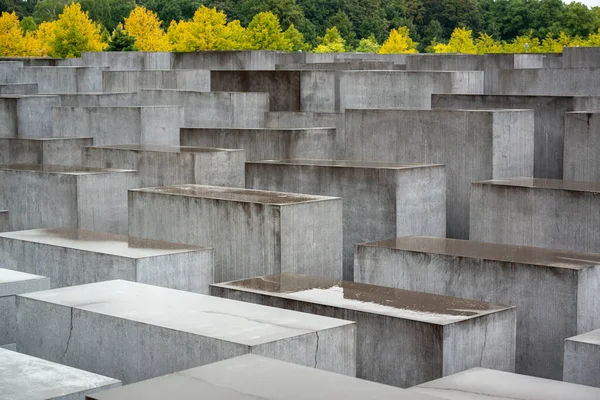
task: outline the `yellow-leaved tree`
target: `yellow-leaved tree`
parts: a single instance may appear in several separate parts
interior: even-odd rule
[[[252,49],[259,50],[273,50],[292,51],[292,44],[285,36],[281,28],[278,17],[271,12],[260,12],[253,17],[247,28]]]
[[[7,56],[15,57],[36,56],[43,55],[39,43],[33,35],[29,32],[25,34],[24,33],[20,25],[17,15],[13,12],[11,13],[3,12],[0,16],[0,56],[6,57]]]
[[[135,49],[139,51],[149,52],[170,51],[170,45],[167,36],[161,26],[161,22],[156,13],[143,7],[138,5],[133,9],[129,15],[124,21],[124,31],[130,36],[135,37]]]
[[[472,31],[465,28],[458,28],[458,27],[454,29],[448,44],[438,44],[434,46],[435,53],[453,53],[476,54],[477,50],[476,46],[472,38]]]
[[[493,39],[493,37],[485,33],[481,32],[475,42],[476,49],[478,54],[495,54],[503,52],[503,48],[502,43],[497,41]]]
[[[285,38],[290,42],[291,46],[291,51],[309,51],[311,47],[305,40],[304,36],[299,30],[295,28],[294,24],[290,24],[288,28],[284,33]]]
[[[227,35],[227,25],[225,13],[214,8],[209,8],[201,5],[194,14],[192,21],[172,21],[168,31],[168,37],[174,51],[183,52],[187,52],[205,50],[224,50],[229,49]],[[241,25],[230,26],[232,32],[237,29],[237,35],[243,35],[245,30]]]
[[[345,52],[345,40],[341,36],[336,26],[331,27],[333,28],[326,29],[324,37],[318,37],[318,46],[314,50],[315,53],[324,53]]]
[[[597,30],[599,31],[590,34],[585,42],[584,42],[586,46],[600,46],[600,29]]]
[[[513,39],[510,43],[504,43],[504,53],[539,53],[543,52],[540,42],[538,38],[533,36],[533,32],[531,30],[528,35],[518,36]]]
[[[418,44],[411,39],[409,35],[409,29],[404,26],[391,30],[387,40],[383,43],[378,52],[380,54],[411,54],[418,53],[416,48]]]

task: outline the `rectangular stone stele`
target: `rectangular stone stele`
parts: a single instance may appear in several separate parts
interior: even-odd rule
[[[212,246],[215,250],[215,282],[220,282],[256,276],[286,272],[305,273],[338,279],[342,278],[342,200],[338,198],[291,193],[275,192],[196,185],[182,185],[165,187],[129,190],[129,232],[131,236],[204,246]]]
[[[2,268],[0,270],[0,346],[16,343],[17,331],[15,295],[19,294],[50,289],[50,280],[43,276],[34,275]],[[0,259],[0,267],[4,265],[3,260]]]
[[[343,201],[343,246],[344,268],[343,280],[353,281],[353,249],[355,244],[384,238],[411,235],[446,236],[446,175],[444,166],[432,164],[409,164],[324,160],[292,159],[294,160],[271,160],[246,163],[246,188],[342,197]]]
[[[82,155],[81,149],[85,146],[90,146],[94,143],[92,138],[46,138],[42,139],[36,138],[0,138],[0,164],[11,164],[24,163],[41,164],[64,165],[73,166],[78,165],[82,165]]]
[[[244,187],[244,173],[245,151],[240,149],[229,149],[175,146],[133,145],[129,144],[97,147],[87,147],[83,149],[83,165],[100,168],[120,168],[137,170],[140,181],[139,187],[150,187],[192,183],[218,186],[239,187]]]
[[[127,233],[127,190],[137,186],[137,172],[132,170],[126,170],[34,164],[10,164],[0,166],[0,203],[10,211],[9,216],[10,226],[14,230],[67,227],[119,233]]]
[[[200,293],[208,293],[208,285],[213,282],[213,249],[131,237],[107,233],[65,228],[9,232],[0,234],[0,254],[3,254],[0,266],[26,272],[39,274],[50,278],[52,288],[64,287],[109,280],[120,279]]]
[[[433,397],[334,373],[319,370],[255,355],[249,354],[134,384],[89,395],[86,400],[128,400],[135,399],[158,400],[171,398],[178,400],[218,399],[223,400],[285,400],[328,399],[361,400],[367,399],[390,400],[435,400]]]
[[[80,370],[12,351],[0,348],[0,394],[3,400],[83,400],[87,394],[122,386],[121,382],[114,379]]]
[[[294,274],[282,274],[211,285],[211,294],[221,297],[355,321],[357,325],[357,377],[368,380],[404,388],[477,366],[483,366],[501,370],[514,371],[514,358],[516,323],[516,313],[514,307],[358,283]]]
[[[600,315],[597,311],[597,283],[600,279],[600,255],[596,254],[559,251],[540,248],[426,237],[406,237],[359,245],[355,249],[355,277],[357,281],[431,293],[512,305],[517,307],[516,372],[536,376],[560,380],[562,376],[563,342],[568,337],[600,327]]]
[[[6,210],[0,210],[0,232],[10,231],[9,216],[9,212]]]
[[[127,281],[114,280],[17,296],[17,317],[19,333],[16,350],[30,355],[119,379],[125,384],[136,382],[250,353],[274,358],[352,376],[356,374],[356,325],[352,322],[273,308]]]
[[[600,253],[600,235],[597,234],[600,229],[600,182],[587,182],[544,179],[514,178],[502,180],[491,180],[473,183],[471,192],[470,239],[489,242],[550,248],[564,250]]]
[[[410,392],[429,395],[440,399],[455,400],[488,400],[495,399],[542,400],[596,400],[600,398],[600,389],[558,381],[481,368],[474,368],[459,373],[432,381],[409,389]]]
[[[600,388],[600,329],[566,339],[564,345],[563,381],[568,382]]]

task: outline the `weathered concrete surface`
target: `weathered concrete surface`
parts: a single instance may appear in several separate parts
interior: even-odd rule
[[[155,70],[167,70],[172,69],[173,61],[175,57],[174,53],[164,52],[105,52],[86,52],[82,53],[81,58],[83,65],[92,66],[105,66],[114,71],[123,71],[132,70],[136,71]]]
[[[600,96],[600,86],[589,83],[600,81],[600,68],[545,68],[538,69],[502,70],[499,74],[497,94],[524,95],[546,95],[550,96],[577,95]]]
[[[441,399],[456,400],[494,400],[498,399],[531,400],[567,399],[572,400],[594,400],[600,397],[600,389],[539,378],[480,368],[476,368],[446,377],[411,388],[407,391],[415,393],[434,396]]]
[[[343,280],[352,281],[354,273],[353,254],[355,244],[391,237],[413,235],[446,236],[446,178],[444,165],[419,164],[415,165],[389,163],[293,159],[289,160],[259,161],[246,163],[246,187],[250,189],[268,190],[339,197],[343,198],[343,263],[344,267]]]
[[[0,95],[20,94],[25,95],[33,95],[38,94],[38,87],[36,83],[30,83],[28,84],[24,83],[22,84],[0,84]]]
[[[487,366],[498,370],[514,371],[516,313],[513,307],[363,284],[294,274],[282,274],[211,285],[211,294],[226,298],[353,321],[357,322],[357,377],[404,388],[477,366]]]
[[[9,216],[10,225],[13,230],[68,227],[124,234],[127,232],[127,190],[137,185],[137,175],[135,171],[123,170],[41,165],[37,164],[14,164],[0,166],[0,203],[10,211]]]
[[[116,279],[121,279],[176,289],[200,293],[208,293],[208,285],[213,282],[213,249],[144,239],[112,234],[67,228],[22,231],[0,234],[0,252],[3,256],[0,266],[24,272],[38,274],[50,278],[52,288],[71,286]]]
[[[6,400],[84,400],[86,395],[122,386],[121,382],[114,379],[80,370],[8,350],[0,349],[0,387],[2,387],[2,398]]]
[[[169,105],[179,105],[184,107],[184,127],[205,127],[209,128],[226,127],[255,128],[264,128],[264,113],[269,111],[269,95],[265,93],[204,92],[176,90],[155,90],[140,90],[140,105],[146,106]]]
[[[562,54],[562,68],[596,68],[600,67],[600,47],[564,47]]]
[[[3,58],[0,61],[0,83],[4,84],[8,83],[12,83],[14,81],[16,72],[24,65],[23,61],[19,60],[14,60]]]
[[[309,63],[276,65],[276,70],[290,70],[294,71],[313,70],[326,70],[330,71],[335,70],[405,70],[405,66],[396,64],[390,61],[376,60],[349,60],[345,61],[316,63]]]
[[[115,145],[117,146],[87,147],[83,149],[83,165],[99,168],[109,168],[132,169],[138,171],[139,187],[165,186],[189,183],[233,187],[245,187],[245,150],[191,147],[138,145]]]
[[[565,120],[564,161],[564,179],[578,181],[600,181],[600,162],[598,159],[598,153],[600,150],[600,113],[596,112],[573,112],[566,113]]]
[[[15,297],[18,294],[46,290],[50,288],[50,281],[47,277],[15,271],[9,269],[5,269],[4,257],[0,262],[0,321],[3,321],[0,325],[0,345],[8,345],[16,342],[17,334],[16,306]],[[2,387],[2,373],[0,368],[0,387]]]
[[[138,92],[124,93],[87,93],[65,94],[59,94],[60,102],[59,106],[68,107],[122,107],[139,106]]]
[[[600,98],[596,97],[558,96],[531,96],[521,95],[517,96],[501,95],[441,95],[433,94],[432,99],[432,108],[477,109],[492,109],[496,108],[511,109],[534,109],[534,178],[563,179],[563,154],[570,143],[565,141],[566,134],[570,133],[565,127],[565,113],[571,111],[585,110],[587,111],[600,110]]]
[[[527,177],[502,180],[494,180],[472,183],[471,194],[470,239],[479,241],[541,247],[554,249],[600,253],[600,236],[596,234],[600,228],[600,183],[590,182],[532,179]]]
[[[180,133],[181,145],[185,146],[242,149],[246,149],[246,160],[251,161],[270,159],[292,159],[297,158],[330,159],[334,157],[336,134],[335,128],[294,128],[278,129],[210,128],[181,128]]]
[[[210,81],[211,83],[210,71],[204,70],[177,70],[157,71],[104,71],[102,75],[102,84],[101,89],[97,92],[133,92],[142,89],[181,89],[203,91],[207,92],[211,90]]]
[[[17,317],[19,332],[17,347],[18,351],[92,372],[115,377],[127,384],[250,353],[353,376],[356,371],[356,325],[352,322],[267,307],[127,281],[114,280],[17,296]]]
[[[7,210],[0,210],[0,232],[4,232],[12,230],[10,228],[9,214]]]
[[[126,144],[168,145],[179,145],[179,129],[184,125],[184,108],[179,106],[156,106],[152,107],[56,107],[52,108],[53,136],[58,137],[79,137],[83,133],[93,137],[95,146]]]
[[[13,77],[9,83],[37,83],[39,93],[72,93],[95,92],[102,92],[102,72],[107,69],[103,67],[73,67],[69,66],[61,67],[31,66],[18,68],[14,73]]]
[[[533,176],[534,146],[533,110],[419,110],[395,109],[390,110],[347,110],[345,114],[346,159],[362,161],[445,164],[447,181],[447,236],[455,238],[469,238],[469,198],[471,182],[475,180],[519,176]]]
[[[301,62],[306,58],[305,53],[291,53],[279,51],[198,51],[200,52],[182,53],[174,53],[173,69],[204,69],[214,71],[223,71],[274,70],[276,65]]]
[[[0,136],[8,137],[37,138],[52,137],[52,122],[51,111],[53,107],[60,105],[60,99],[56,96],[42,96],[9,95],[0,97],[0,120],[3,122],[0,125]]]
[[[600,277],[600,258],[597,254],[566,252],[546,249],[427,237],[405,237],[356,246],[355,281],[404,289],[513,305],[517,307],[516,372],[560,380],[562,376],[562,346],[563,340],[578,333],[600,327],[600,318],[597,312],[596,300]]]
[[[563,380],[567,382],[596,387],[600,387],[600,330],[588,332],[566,339],[564,343],[564,365]]]
[[[85,146],[91,146],[93,142],[93,138],[52,138],[42,139],[0,138],[0,164],[17,164],[21,163],[32,164],[43,164],[73,166],[82,165],[82,148]]]
[[[180,400],[196,400],[199,392],[206,398],[226,400],[296,400],[330,398],[350,400],[362,400],[366,398],[382,400],[435,400],[432,397],[354,378],[254,355],[245,355],[204,366],[179,372],[166,376],[127,386],[117,390],[110,390],[89,396],[89,400],[129,400],[133,398],[176,398]],[[269,377],[269,383],[264,382],[265,377]]]

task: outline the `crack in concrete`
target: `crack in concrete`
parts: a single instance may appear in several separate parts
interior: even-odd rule
[[[319,336],[318,332],[315,332],[316,338],[316,347],[314,361],[314,368],[317,368],[317,359],[319,347]]]
[[[70,343],[72,337],[73,329],[73,328],[74,308],[72,306],[70,309],[70,327],[69,334],[64,352],[63,353],[63,361],[66,356]]]

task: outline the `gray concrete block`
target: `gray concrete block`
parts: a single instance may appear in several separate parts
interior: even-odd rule
[[[143,89],[179,89],[203,91],[207,92],[211,90],[211,78],[210,71],[206,70],[193,70],[157,70],[135,71],[104,71],[102,74],[102,89],[97,92],[133,92]]]
[[[11,83],[37,83],[39,93],[68,93],[91,92],[102,92],[102,72],[108,68],[102,67],[91,67],[69,66],[62,67],[46,66],[30,66],[18,68],[15,72],[14,79]]]
[[[47,138],[43,139],[31,138],[0,138],[0,164],[43,164],[73,166],[82,165],[82,150],[84,146],[90,146],[94,143],[92,138]]]
[[[0,95],[9,95],[13,94],[28,95],[33,95],[38,94],[38,87],[36,83],[32,83],[28,84],[24,83],[22,84],[0,84]]]
[[[0,210],[0,232],[5,232],[10,231],[9,214],[7,210]]]
[[[115,71],[122,71],[131,70],[135,71],[148,70],[168,70],[172,68],[173,61],[175,54],[168,52],[139,52],[86,52],[82,53],[81,58],[83,65],[90,66],[106,66]]]
[[[7,59],[3,58],[0,62],[0,83],[10,83],[14,81],[16,72],[24,65],[23,61],[15,59]]]
[[[267,307],[133,282],[116,280],[28,294],[17,296],[17,317],[19,333],[17,344],[18,351],[92,372],[115,377],[125,384],[136,382],[250,353],[353,376],[356,370],[356,325],[352,322]]]
[[[336,137],[336,128],[266,129],[216,128],[182,128],[180,132],[181,145],[188,146],[246,149],[246,160],[251,161],[270,159],[291,159],[295,158],[330,159],[334,157]]]
[[[432,397],[354,378],[254,355],[244,355],[208,365],[179,372],[166,376],[126,386],[116,390],[109,390],[88,396],[88,400],[129,400],[134,398],[157,399],[171,398],[175,397],[179,400],[195,400],[200,392],[206,398],[228,400],[296,400],[330,398],[350,400],[361,400],[367,398],[382,400],[435,400]],[[270,382],[265,382],[267,376]]]
[[[137,238],[106,233],[66,228],[60,229],[44,229],[12,232],[0,234],[0,252],[3,256],[0,266],[15,270],[47,276],[51,281],[51,287],[56,288],[117,279],[121,279],[176,289],[200,293],[208,293],[208,285],[213,282],[213,249]]]
[[[406,66],[396,64],[390,61],[378,60],[345,60],[343,61],[334,62],[312,63],[288,64],[276,65],[275,69],[278,70],[304,71],[305,70],[325,70],[329,71],[342,70],[404,70]]]
[[[482,368],[475,368],[454,375],[438,379],[409,389],[408,391],[417,394],[430,395],[441,399],[456,400],[476,400],[509,399],[532,400],[557,400],[561,399],[578,400],[594,400],[600,398],[600,389],[568,383]]]
[[[391,237],[414,235],[446,236],[446,178],[444,165],[420,164],[416,165],[385,163],[295,159],[291,160],[258,161],[246,163],[246,187],[252,189],[269,190],[339,197],[343,198],[343,249],[344,279],[352,282],[354,273],[353,259],[354,245],[360,243]]]
[[[253,71],[274,70],[276,65],[303,61],[305,57],[305,53],[291,53],[279,51],[250,51],[203,51],[184,53],[174,53],[173,69],[204,69],[214,71]]]
[[[564,163],[564,179],[578,181],[600,181],[600,163],[597,159],[598,151],[600,151],[600,113],[596,112],[571,112],[565,114]]]
[[[342,202],[341,198],[195,185],[182,185],[158,188],[138,189],[129,191],[129,234],[133,236],[215,248],[215,282],[220,282],[276,273],[291,272],[319,275],[339,279],[342,275]]]
[[[493,95],[433,95],[432,96],[432,108],[474,109],[491,109],[495,108],[514,109],[534,109],[534,178],[563,179],[563,155],[570,144],[565,138],[570,132],[565,127],[566,112],[582,110],[591,111],[600,109],[600,98],[569,96],[529,96],[521,95],[517,96]]]
[[[597,292],[600,279],[600,258],[597,254],[566,252],[538,248],[425,237],[407,237],[360,245],[356,247],[355,278],[358,282],[389,286],[404,289],[513,305],[517,307],[516,371],[525,374],[560,380],[562,376],[562,341],[568,337],[600,327],[600,317],[597,312]]]
[[[345,114],[346,159],[361,161],[446,164],[447,182],[447,222],[446,233],[450,237],[467,239],[469,234],[469,197],[472,181],[518,176],[532,176],[534,168],[534,113],[530,110],[417,110],[396,109],[392,110],[347,110]]]
[[[59,94],[60,102],[59,106],[66,107],[124,107],[139,106],[140,104],[137,91],[130,93],[87,93],[65,94]]]
[[[0,268],[0,322],[0,345],[8,345],[16,342],[17,334],[16,304],[14,295],[45,290],[50,289],[50,279],[46,277],[32,274],[15,271],[8,269]],[[0,260],[0,267],[4,265]],[[2,387],[1,383],[2,379],[0,377],[0,387]]]
[[[472,183],[471,194],[470,237],[473,240],[498,243],[542,247],[546,248],[596,253],[600,252],[600,237],[596,234],[600,228],[600,183],[593,182],[568,181],[547,179],[516,178],[503,180],[492,180]]]
[[[564,343],[564,349],[563,380],[566,382],[596,387],[600,387],[600,330],[588,332],[566,339]]]
[[[0,118],[3,122],[0,126],[0,136],[9,137],[32,138],[52,137],[52,123],[51,112],[52,108],[59,105],[61,100],[56,96],[37,96],[11,95],[9,96],[0,97]]]
[[[98,146],[124,144],[175,145],[179,145],[179,129],[184,125],[184,112],[183,107],[175,106],[156,106],[152,107],[54,107],[52,110],[53,136],[58,137],[77,137],[84,133],[94,138],[94,144]]]
[[[562,54],[562,68],[596,68],[600,67],[600,47],[564,47]]]
[[[146,106],[163,105],[179,105],[184,107],[184,127],[206,127],[210,128],[225,127],[254,128],[264,128],[264,113],[269,111],[269,95],[265,93],[202,92],[198,92],[186,90],[140,90],[140,105]]]
[[[513,307],[357,283],[293,274],[282,274],[211,285],[211,294],[226,298],[353,321],[357,322],[357,377],[368,380],[404,388],[477,366],[483,366],[501,370],[514,371],[515,349],[516,312]]]
[[[8,400],[85,400],[86,395],[122,386],[121,382],[114,379],[80,370],[4,349],[0,349],[0,387],[2,387],[2,398]]]
[[[67,227],[117,233],[127,233],[127,190],[137,186],[137,172],[129,170],[124,170],[27,164],[0,165],[0,185],[3,189],[0,193],[0,204],[10,210],[9,217],[11,228],[15,230],[42,228],[56,228]]]
[[[139,145],[117,145],[100,147],[87,147],[83,149],[83,165],[100,168],[110,168],[133,169],[138,171],[139,180],[139,187],[146,187],[165,186],[189,183],[233,187],[245,187],[245,150],[191,147]],[[0,147],[2,142],[0,138]]]
[[[600,86],[589,83],[600,81],[600,68],[543,68],[541,69],[529,69],[503,70],[499,72],[498,87],[496,94],[519,95],[536,95],[559,96],[569,95],[592,96],[600,96]]]

